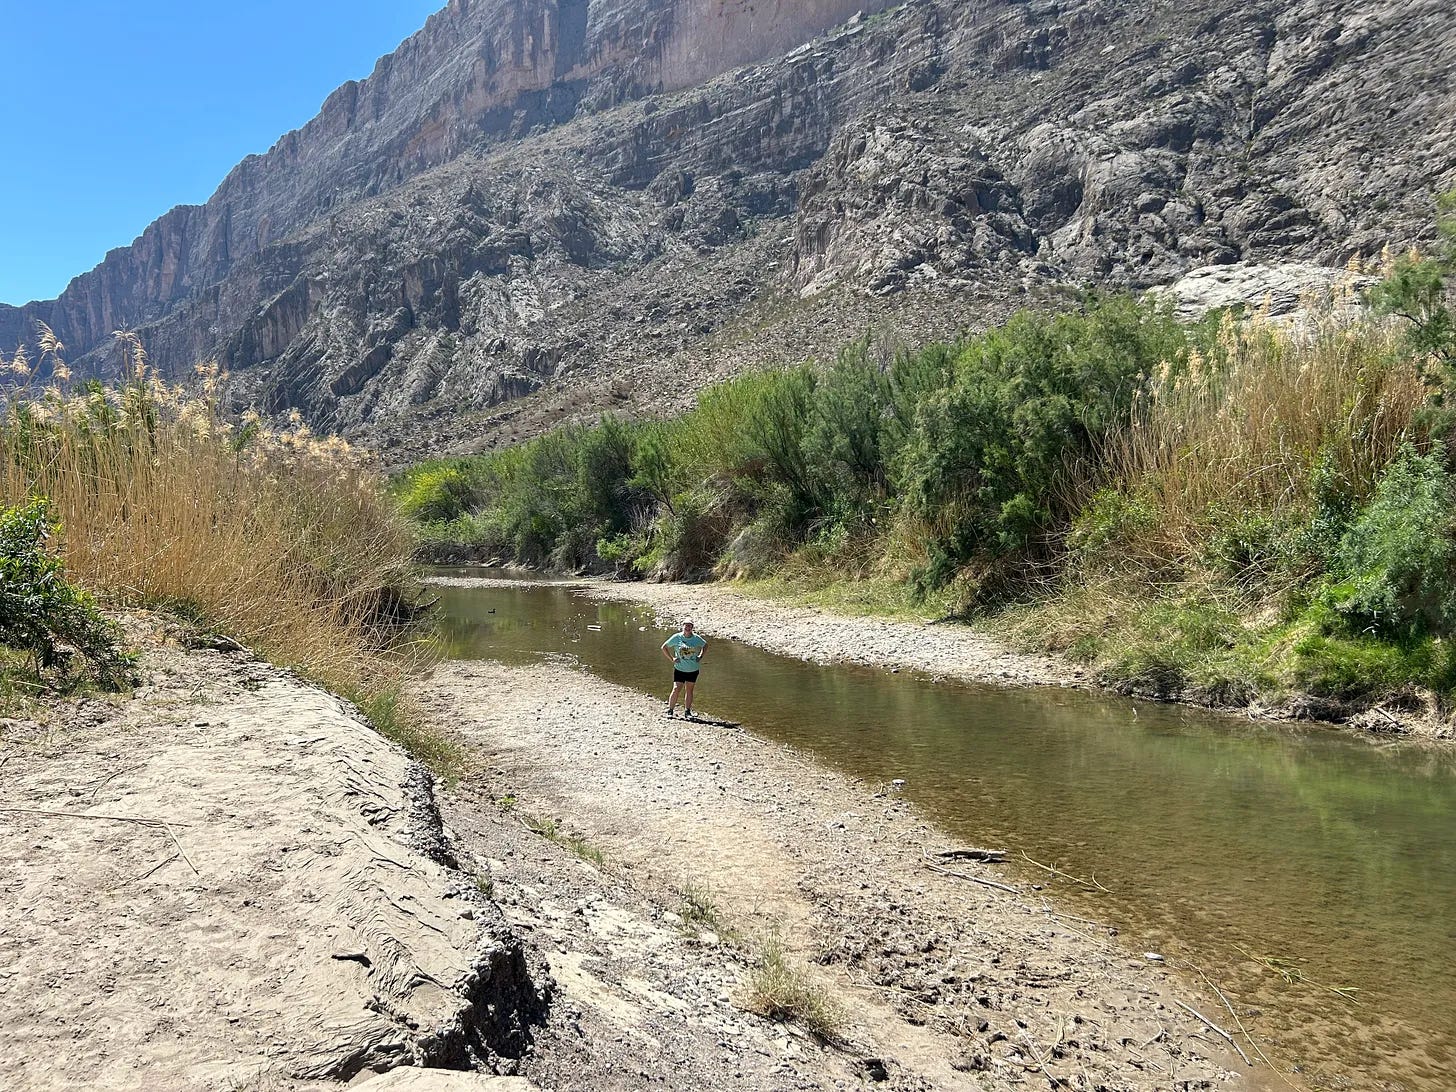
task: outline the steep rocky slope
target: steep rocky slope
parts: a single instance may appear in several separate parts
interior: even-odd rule
[[[174,375],[214,355],[232,373],[235,404],[301,408],[312,421],[409,452],[504,442],[558,418],[602,409],[673,407],[714,376],[762,359],[819,353],[880,323],[920,336],[980,322],[1026,298],[1089,282],[1152,286],[1208,265],[1296,260],[1331,265],[1420,238],[1436,190],[1456,182],[1456,14],[1446,2],[1215,1],[1191,7],[1149,0],[908,0],[454,0],[364,81],[343,86],[309,125],[239,165],[205,206],[177,208],[53,301],[0,310],[0,344],[12,345],[45,319],[94,375],[116,369],[108,335],[124,323],[141,329],[159,366]]]

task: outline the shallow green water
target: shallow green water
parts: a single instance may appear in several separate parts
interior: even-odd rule
[[[1300,1066],[1304,1080],[1317,1088],[1454,1089],[1456,1080],[1456,755],[1409,745],[1378,744],[1342,731],[1259,724],[1187,710],[1059,690],[1001,690],[853,666],[819,666],[707,635],[712,642],[696,704],[702,714],[736,721],[871,782],[905,778],[904,794],[948,831],[947,843],[998,844],[1103,884],[1108,893],[1090,891],[1021,866],[1019,880],[1041,882],[1063,907],[1118,927],[1132,952],[1156,951],[1195,962],[1228,992],[1267,1051]],[[656,650],[667,635],[646,608],[593,601],[562,587],[440,588],[447,651],[456,658],[526,661],[565,654],[605,680],[665,696],[671,669]],[[1327,987],[1354,987],[1349,1000]]]

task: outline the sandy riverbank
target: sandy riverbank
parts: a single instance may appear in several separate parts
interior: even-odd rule
[[[538,1058],[525,1072],[544,1087],[830,1089],[866,1081],[897,1089],[1101,1088],[1106,1089],[1209,1089],[1238,1086],[1237,1061],[1175,1003],[1211,1004],[1167,969],[1130,951],[1093,923],[1064,917],[1003,867],[966,862],[952,866],[972,880],[931,872],[924,858],[949,844],[888,787],[857,784],[749,733],[664,718],[660,703],[563,665],[517,666],[447,663],[420,690],[436,715],[483,757],[485,773],[445,800],[444,812],[468,858],[486,872],[507,919],[547,957],[561,992]],[[746,981],[761,939],[776,934],[812,980],[831,992],[844,1014],[842,1047],[823,1048],[805,1036],[744,1014]],[[683,890],[710,891],[721,922],[706,944],[680,921]],[[528,831],[553,818],[588,857],[600,851],[606,863],[592,864]]]

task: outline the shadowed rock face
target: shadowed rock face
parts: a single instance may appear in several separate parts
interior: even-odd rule
[[[338,89],[311,123],[236,167],[206,206],[176,208],[53,301],[0,310],[0,344],[12,345],[47,320],[92,375],[114,369],[108,335],[124,323],[142,331],[155,362],[174,375],[214,355],[233,373],[233,401],[277,411],[297,405],[317,424],[421,451],[469,433],[477,416],[548,383],[583,390],[576,411],[599,410],[608,390],[633,407],[679,396],[739,360],[820,351],[891,315],[918,337],[1062,283],[1160,284],[1205,265],[1292,260],[1330,264],[1416,238],[1429,221],[1432,191],[1456,182],[1456,14],[1444,0],[1393,3],[1227,0],[1187,6],[1095,0],[915,0],[897,5],[832,0],[455,0],[364,80]]]

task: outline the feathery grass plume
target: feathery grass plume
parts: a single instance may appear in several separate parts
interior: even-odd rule
[[[1125,521],[1118,559],[1148,567],[1196,557],[1233,514],[1309,512],[1320,475],[1336,478],[1353,504],[1368,500],[1381,471],[1411,435],[1427,393],[1417,364],[1400,351],[1400,333],[1383,322],[1326,314],[1299,328],[1282,328],[1259,316],[1243,322],[1225,315],[1209,353],[1192,353],[1183,367],[1162,366],[1150,377],[1126,425],[1110,437],[1103,452],[1105,480],[1126,503],[1130,517],[1144,511],[1149,518]]]
[[[408,719],[399,707],[399,684],[406,669],[412,541],[370,461],[336,438],[316,438],[300,423],[272,432],[254,414],[241,428],[222,418],[210,396],[221,376],[214,365],[203,366],[203,398],[166,384],[149,369],[145,350],[135,333],[117,332],[128,379],[112,389],[93,382],[69,395],[57,390],[16,400],[0,409],[0,507],[43,495],[64,529],[63,557],[70,576],[112,606],[166,606],[256,648],[259,653],[354,699],[387,727],[408,732]],[[62,345],[42,330],[43,350],[59,361]]]

